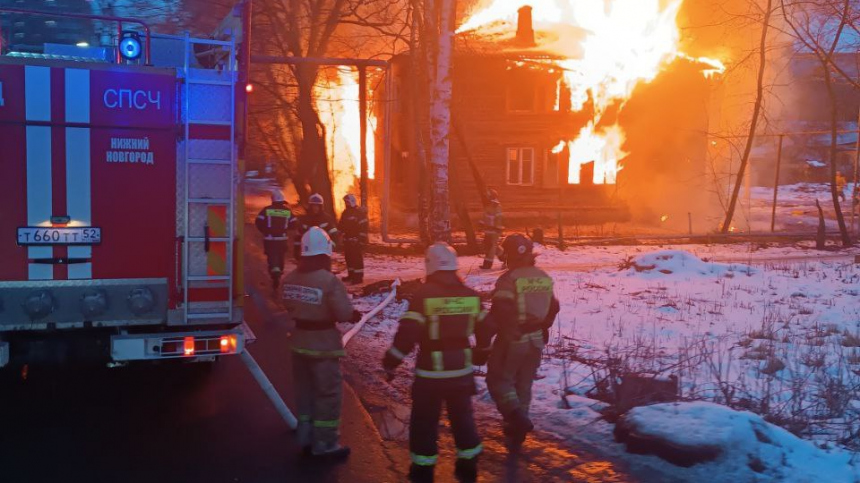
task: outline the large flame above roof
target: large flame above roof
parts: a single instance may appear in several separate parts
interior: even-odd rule
[[[593,120],[578,133],[571,133],[570,139],[566,140],[569,156],[569,183],[580,183],[580,166],[594,161],[594,184],[614,184],[623,159],[627,154],[621,148],[625,139],[624,131],[615,121],[604,118],[611,106],[623,106],[639,83],[652,81],[667,64],[684,55],[679,50],[679,32],[676,19],[683,0],[532,0],[493,0],[470,16],[460,28],[459,32],[471,31],[499,22],[515,24],[518,10],[525,5],[531,6],[536,29],[547,32],[561,32],[575,27],[584,35],[574,41],[560,34],[557,41],[537,46],[538,50],[551,52],[564,59],[557,62],[564,72],[564,79],[570,94],[570,103],[573,110],[582,111],[590,101],[593,106]],[[556,152],[564,151],[564,147],[557,147]]]

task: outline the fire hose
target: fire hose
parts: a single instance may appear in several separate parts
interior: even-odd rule
[[[260,387],[272,403],[279,414],[293,431],[297,428],[298,422],[295,416],[290,410],[272,383],[246,348],[240,355],[242,360]],[[361,317],[361,319],[347,332],[342,336],[342,343],[345,347],[353,337],[363,328],[367,321],[374,317],[386,307],[396,297],[397,287],[401,284],[399,279],[392,283],[390,292],[383,301]],[[247,329],[250,334],[250,328]],[[249,337],[253,338],[253,334]]]

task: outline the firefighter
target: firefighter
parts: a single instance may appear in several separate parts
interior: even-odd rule
[[[451,247],[444,243],[436,243],[427,250],[425,262],[426,279],[411,300],[408,311],[402,316],[392,345],[383,359],[383,366],[391,381],[394,376],[394,371],[417,344],[418,350],[412,393],[413,404],[410,421],[410,449],[411,455],[410,480],[414,482],[432,482],[438,457],[437,439],[440,415],[444,402],[458,451],[455,472],[460,481],[477,481],[477,459],[483,448],[474,421],[471,397],[476,394],[472,361],[472,351],[469,340],[476,323],[483,323],[484,315],[479,294],[465,286],[457,274],[457,255]]]
[[[479,326],[476,332],[477,346],[474,363],[481,365],[489,360],[486,381],[490,394],[504,419],[503,427],[509,449],[517,450],[533,427],[529,414],[532,383],[540,365],[542,351],[548,340],[548,332],[559,310],[559,304],[553,293],[553,280],[546,273],[535,266],[532,241],[519,233],[506,237],[502,244],[499,258],[507,264],[507,271],[498,279],[493,293],[490,313],[485,322]]]
[[[263,236],[264,240],[264,251],[267,257],[268,267],[271,276],[273,289],[277,289],[284,270],[284,260],[287,249],[288,239],[288,232],[294,228],[296,220],[286,202],[282,191],[276,189],[271,192],[271,204],[260,211],[255,221],[256,226]]]
[[[297,235],[294,244],[294,255],[297,260],[301,257],[301,238],[310,228],[315,226],[324,230],[336,245],[338,232],[336,225],[324,211],[324,200],[321,194],[316,193],[311,195],[308,201],[307,210],[306,214],[299,217],[296,225]]]
[[[484,229],[484,242],[485,256],[482,268],[487,270],[492,269],[493,263],[496,256],[496,248],[502,233],[502,212],[497,190],[489,189],[487,193],[488,199],[488,203],[485,207],[484,217],[481,223]]]
[[[345,260],[347,267],[348,275],[342,279],[346,282],[359,284],[363,282],[364,272],[364,262],[363,251],[368,242],[368,219],[366,211],[359,207],[355,195],[349,193],[343,198],[346,206],[338,225],[338,231],[342,234]]]
[[[283,288],[283,304],[296,324],[290,344],[293,355],[293,372],[299,423],[297,430],[299,441],[305,453],[312,456],[342,459],[349,456],[350,448],[339,445],[339,430],[342,395],[342,378],[339,359],[345,355],[340,332],[336,326],[337,322],[355,321],[361,316],[353,308],[344,285],[331,271],[331,260],[333,244],[327,233],[321,228],[312,227],[302,236],[301,249],[302,255],[297,268],[285,277]]]
[[[836,179],[836,186],[838,194],[838,198],[845,202],[845,188],[847,184],[847,181],[845,177],[841,172],[842,171],[837,171],[835,181]]]

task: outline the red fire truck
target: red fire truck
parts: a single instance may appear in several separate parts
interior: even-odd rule
[[[134,19],[26,11],[27,15],[82,18],[117,26],[113,47],[48,46],[43,53],[16,52],[3,45],[0,49],[0,366],[96,358],[112,364],[128,361],[185,358],[196,361],[243,352],[246,337],[243,328],[241,265],[241,203],[237,121],[244,89],[237,89],[240,73],[237,51],[242,23],[239,7],[215,37],[205,39],[150,34],[148,26]],[[21,14],[21,10],[0,8],[0,15]]]

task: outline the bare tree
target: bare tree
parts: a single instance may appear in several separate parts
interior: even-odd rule
[[[759,61],[756,85],[756,92],[752,116],[747,138],[736,179],[729,202],[724,221],[721,228],[721,233],[728,233],[731,227],[745,173],[748,165],[761,115],[764,96],[764,78],[767,67],[767,44],[771,18],[773,14],[773,0],[767,0],[763,13],[764,17],[761,23],[761,31],[759,47]]]
[[[804,48],[812,52],[821,65],[825,86],[830,104],[830,145],[829,154],[831,195],[843,245],[850,246],[851,241],[839,200],[840,195],[836,181],[837,170],[838,123],[839,102],[834,86],[834,76],[839,75],[834,58],[846,27],[850,26],[852,19],[856,19],[856,6],[852,7],[851,0],[780,0],[783,16],[791,31]]]

